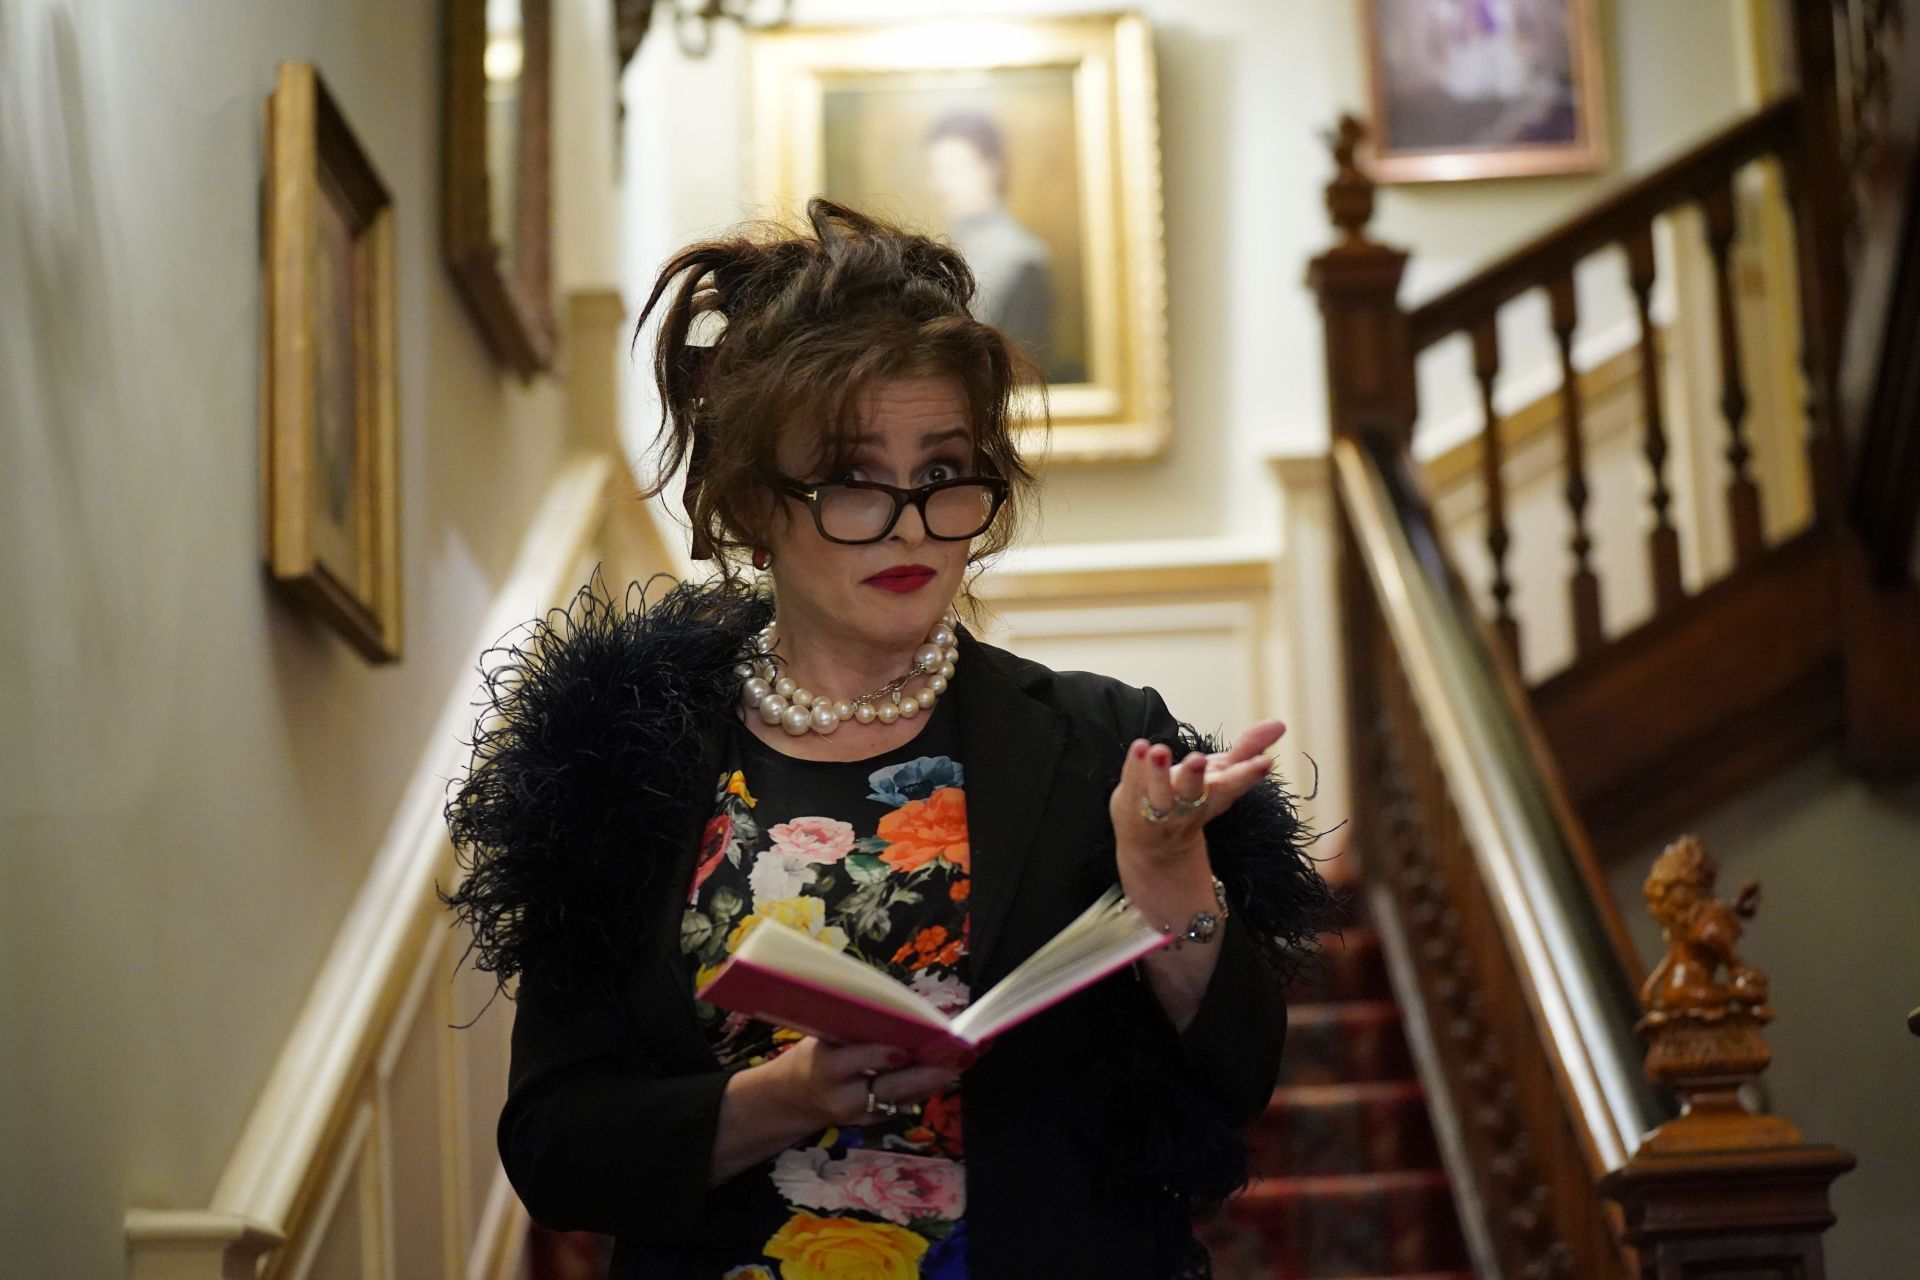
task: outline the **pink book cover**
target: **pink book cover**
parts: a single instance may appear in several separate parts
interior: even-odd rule
[[[918,1061],[937,1065],[968,1064],[988,1047],[988,1042],[974,1044],[954,1033],[947,1025],[925,1022],[834,989],[825,988],[735,956],[697,993],[701,1000],[776,1025],[793,1028],[831,1042],[881,1044],[904,1049]],[[1171,941],[1163,936],[1148,939],[1118,954],[1079,983],[1024,1016],[1031,1017]]]

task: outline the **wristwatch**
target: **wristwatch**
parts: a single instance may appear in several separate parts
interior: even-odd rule
[[[1217,935],[1220,926],[1230,915],[1225,886],[1216,875],[1211,880],[1216,900],[1217,912],[1199,911],[1191,917],[1184,932],[1175,935],[1172,926],[1161,926],[1162,932],[1172,936],[1171,949],[1177,950],[1189,942],[1204,944],[1213,940]]]

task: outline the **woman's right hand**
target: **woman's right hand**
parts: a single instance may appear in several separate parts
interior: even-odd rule
[[[829,1126],[865,1125],[886,1117],[885,1111],[868,1112],[866,1102],[869,1079],[875,1101],[901,1105],[921,1102],[959,1078],[957,1068],[908,1065],[904,1051],[881,1045],[831,1045],[807,1036],[768,1061],[731,1074],[721,1101],[709,1174],[709,1186],[715,1186]]]
[[[883,1045],[832,1045],[808,1035],[763,1066],[779,1078],[798,1108],[819,1123],[815,1127],[861,1125],[888,1118],[885,1110],[867,1111],[869,1079],[875,1103],[891,1103],[903,1107],[925,1101],[957,1080],[959,1072],[953,1068],[911,1064],[906,1051]]]

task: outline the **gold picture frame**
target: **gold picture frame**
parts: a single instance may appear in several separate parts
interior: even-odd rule
[[[1138,14],[1109,14],[1045,19],[952,19],[882,26],[787,28],[748,35],[751,191],[761,211],[791,217],[816,193],[952,238],[981,277],[975,313],[1028,343],[1048,376],[1053,460],[1076,461],[1155,457],[1165,450],[1169,432],[1166,282],[1155,68],[1150,27]]]
[[[550,0],[446,0],[443,135],[442,241],[447,267],[489,350],[498,361],[528,379],[552,366],[558,339],[552,267],[551,117],[553,24]]]
[[[1412,183],[1593,172],[1610,162],[1604,72],[1595,0],[1505,0],[1498,4],[1437,0],[1356,0],[1362,11],[1375,150],[1370,172],[1379,183]]]
[[[266,101],[265,138],[262,462],[264,556],[272,578],[310,610],[333,625],[371,662],[396,662],[403,654],[398,513],[394,221],[392,199],[311,63],[281,62],[274,90]]]

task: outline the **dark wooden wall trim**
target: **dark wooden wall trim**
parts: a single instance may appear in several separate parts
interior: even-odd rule
[[[1885,314],[1885,332],[1872,396],[1861,428],[1848,503],[1850,521],[1862,538],[1875,581],[1890,587],[1909,582],[1920,526],[1920,166],[1912,170],[1900,232],[1899,262]]]
[[[1920,517],[1920,305],[1920,107],[1920,0],[1855,0],[1844,6],[1851,81],[1846,149],[1852,178],[1848,248],[1850,252],[1848,311],[1840,358],[1838,389],[1851,466],[1845,485],[1849,522],[1862,538],[1873,578],[1884,587],[1909,581]]]
[[[1802,123],[1799,99],[1785,97],[1733,125],[1494,262],[1465,281],[1409,312],[1409,327],[1416,352],[1467,326],[1515,297],[1572,270],[1584,258],[1611,247],[1673,208],[1704,198],[1726,184],[1744,166],[1789,147]]]
[[[1816,744],[1837,736],[1842,724],[1839,592],[1830,539],[1816,530],[1769,550],[1744,571],[1709,588],[1535,689],[1534,705],[1567,785],[1603,856],[1618,856],[1666,835],[1703,808],[1742,789]]]

